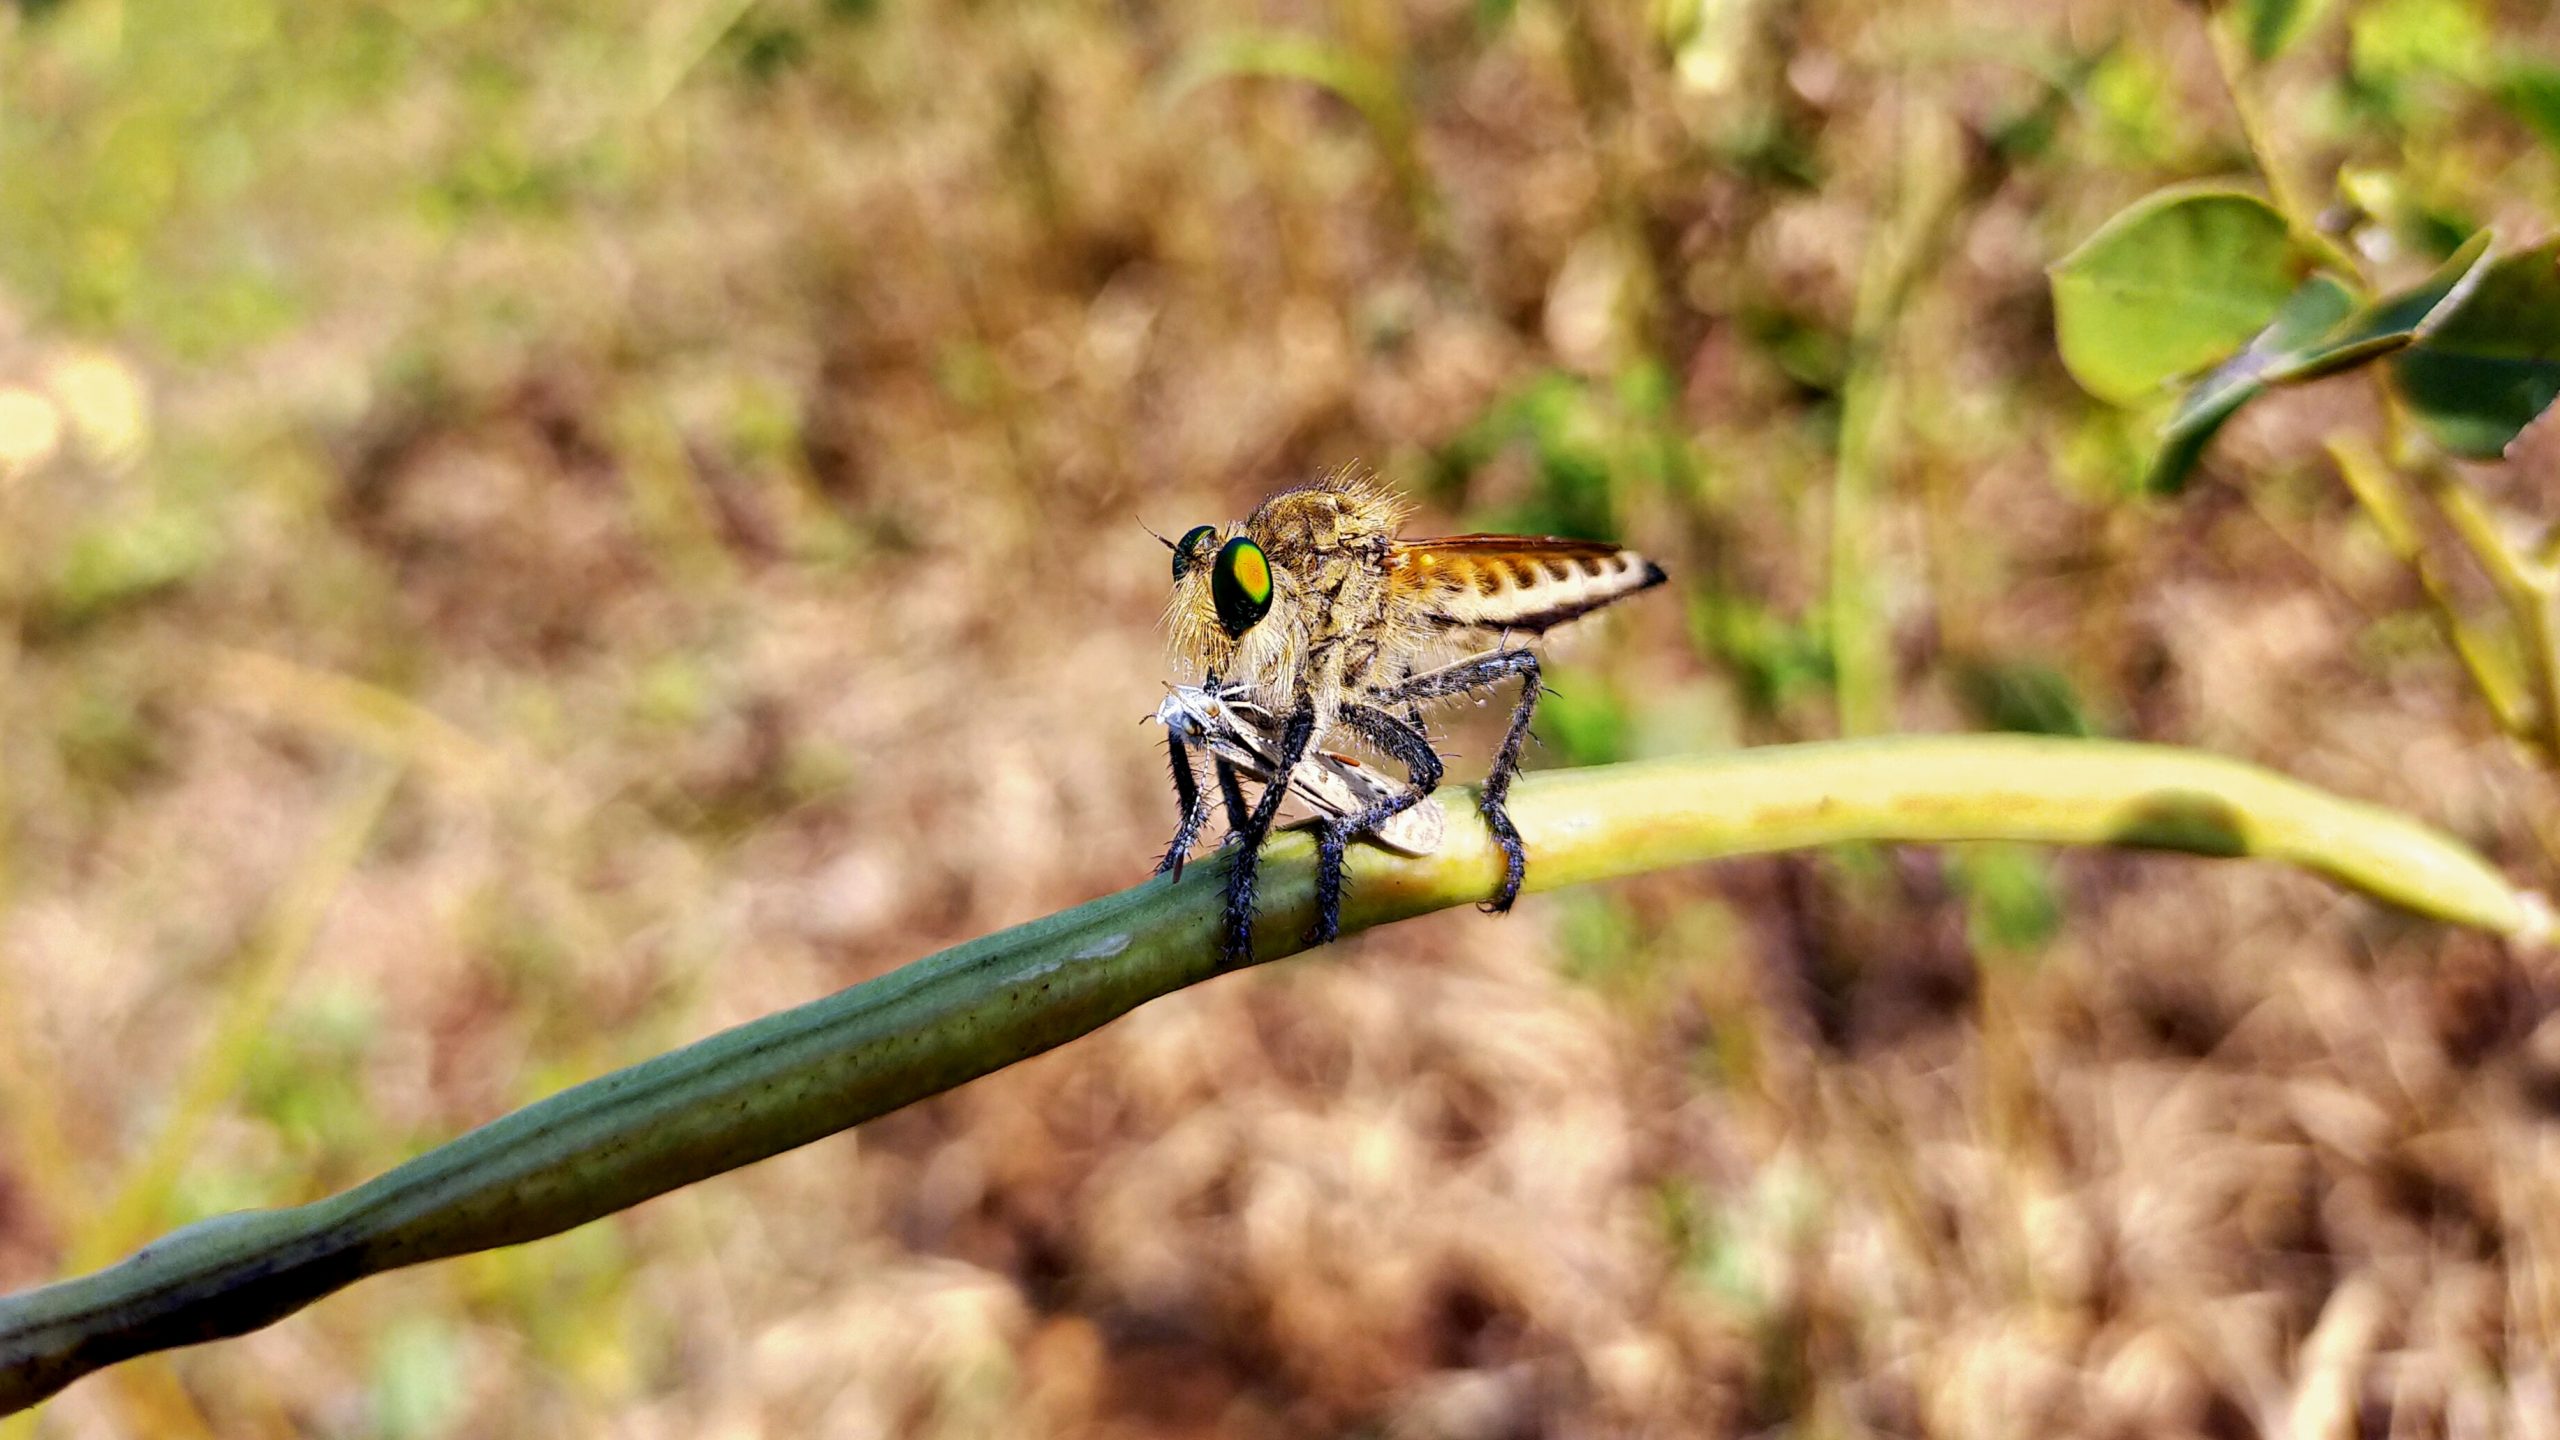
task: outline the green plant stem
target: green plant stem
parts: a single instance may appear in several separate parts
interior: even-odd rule
[[[2242,134],[2243,141],[2268,187],[2270,201],[2284,218],[2295,243],[2341,278],[2362,282],[2363,270],[2354,257],[2316,227],[2316,209],[2293,181],[2273,143],[2272,135],[2249,82],[2252,69],[2244,40],[2224,19],[2218,9],[2205,17],[2204,27],[2219,73]]]
[[[2540,725],[2538,739],[2552,763],[2560,763],[2560,613],[2560,573],[2535,561],[2503,533],[2485,503],[2439,460],[2430,478],[2429,493],[2506,603],[2531,679]]]
[[[342,1194],[293,1208],[216,1217],[181,1230],[102,1271],[0,1300],[0,1405],[26,1407],[98,1367],[151,1351],[249,1332],[370,1274],[546,1236],[833,1133],[1074,1039],[1150,1000],[1214,976],[1222,865],[1207,860],[1176,883],[1154,881],[923,959],[890,974],[572,1088],[491,1123]],[[2416,822],[2229,759],[2163,747],[2019,735],[1836,742],[1543,774],[1517,787],[1510,808],[1532,852],[1528,884],[1539,891],[1723,857],[1846,842],[2012,841],[2137,846],[2289,862],[2425,915],[2540,944],[2551,937],[2551,910],[2456,842]],[[1440,854],[1412,860],[1358,848],[1343,918],[1346,933],[1484,898],[1499,865],[1480,825],[1455,823]],[[1294,954],[1311,915],[1311,845],[1292,834],[1267,853],[1260,959]]]
[[[2540,739],[2550,762],[2560,765],[2560,576],[2550,568],[2536,566],[2528,573],[2529,593],[2519,607],[2521,636],[2539,683],[2539,702],[2543,726]]]
[[[2425,538],[2410,510],[2407,494],[2386,462],[2360,437],[2339,434],[2324,442],[2344,482],[2395,556],[2414,573],[2446,638],[2503,732],[2537,749],[2544,744],[2537,705],[2515,667],[2514,656],[2472,621],[2428,554]]]

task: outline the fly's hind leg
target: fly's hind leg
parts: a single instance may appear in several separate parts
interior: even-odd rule
[[[1287,780],[1307,753],[1316,726],[1313,705],[1303,704],[1288,715],[1279,740],[1274,773],[1239,831],[1241,841],[1228,869],[1223,919],[1222,956],[1227,967],[1241,966],[1252,961],[1251,931],[1254,917],[1259,853],[1268,837],[1281,804],[1289,789]]]
[[[1349,838],[1373,830],[1427,797],[1439,785],[1443,772],[1441,761],[1420,729],[1385,711],[1365,704],[1343,706],[1340,718],[1380,750],[1408,769],[1408,788],[1356,814],[1329,819],[1317,828],[1318,860],[1315,921],[1305,940],[1312,945],[1328,943],[1338,935],[1344,882],[1344,860]]]
[[[1393,700],[1417,702],[1491,687],[1507,678],[1518,676],[1523,684],[1507,731],[1488,768],[1479,807],[1505,858],[1504,877],[1496,893],[1481,907],[1489,913],[1506,913],[1516,900],[1525,877],[1525,848],[1505,808],[1509,786],[1516,772],[1541,687],[1540,664],[1534,654],[1524,649],[1488,653],[1413,677],[1392,694]]]
[[[1505,856],[1505,874],[1499,891],[1482,908],[1493,914],[1507,913],[1516,900],[1525,879],[1525,847],[1506,810],[1507,794],[1528,735],[1531,719],[1541,692],[1541,669],[1535,656],[1527,651],[1514,651],[1494,658],[1509,662],[1508,672],[1520,675],[1522,684],[1506,734],[1490,765],[1479,805]]]

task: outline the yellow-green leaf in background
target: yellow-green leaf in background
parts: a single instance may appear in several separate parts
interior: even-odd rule
[[[2123,211],[2053,266],[2050,273],[2061,356],[2076,379],[2094,395],[2117,404],[2137,404],[2170,380],[2208,368],[2238,351],[2270,324],[2309,268],[2278,212],[2259,198],[2232,190],[2179,188],[2157,192]]]
[[[2329,7],[2330,0],[2243,0],[2237,11],[2252,57],[2261,63],[2274,59],[2302,37]]]

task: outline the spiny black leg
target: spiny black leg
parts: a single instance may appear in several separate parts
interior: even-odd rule
[[[1167,851],[1156,867],[1155,875],[1170,875],[1178,882],[1188,854],[1207,818],[1208,806],[1198,782],[1190,750],[1179,733],[1168,732],[1168,745],[1172,774],[1180,812],[1178,827]]]
[[[1491,913],[1505,913],[1515,902],[1525,876],[1525,848],[1506,811],[1505,802],[1540,691],[1540,666],[1534,654],[1524,649],[1488,653],[1410,678],[1388,697],[1392,701],[1419,701],[1481,689],[1515,675],[1523,679],[1522,691],[1508,730],[1489,767],[1479,807],[1505,857],[1505,876],[1495,895],[1481,907]]]
[[[1421,729],[1390,713],[1365,704],[1346,704],[1341,713],[1343,720],[1386,755],[1408,770],[1408,789],[1373,805],[1347,822],[1355,833],[1370,831],[1422,801],[1436,789],[1444,774],[1442,762]]]
[[[1505,876],[1499,891],[1481,908],[1492,914],[1506,913],[1516,900],[1525,878],[1525,847],[1507,813],[1505,804],[1541,689],[1541,672],[1534,655],[1517,651],[1522,687],[1508,730],[1489,767],[1479,806],[1505,856]]]
[[[1287,780],[1305,755],[1313,736],[1316,718],[1312,705],[1302,703],[1287,719],[1279,743],[1273,775],[1246,820],[1237,852],[1231,859],[1226,889],[1222,946],[1223,958],[1229,967],[1251,963],[1251,939],[1259,852],[1267,838],[1288,788]]]
[[[1349,837],[1357,828],[1349,821],[1333,820],[1320,824],[1314,831],[1317,847],[1317,877],[1315,895],[1315,920],[1303,939],[1310,946],[1328,944],[1338,936],[1344,885],[1345,854]]]
[[[1439,759],[1420,730],[1370,705],[1346,705],[1340,714],[1347,724],[1408,769],[1409,783],[1406,791],[1375,803],[1359,814],[1326,822],[1317,829],[1318,861],[1315,921],[1305,938],[1310,945],[1326,944],[1338,936],[1344,885],[1344,864],[1347,842],[1352,836],[1369,832],[1430,795],[1444,773]]]
[[[1223,757],[1214,757],[1216,775],[1225,808],[1230,840],[1238,838],[1248,826],[1251,810],[1243,792],[1240,775],[1231,762]]]
[[[1421,702],[1487,688],[1511,676],[1537,673],[1538,664],[1533,652],[1523,649],[1487,652],[1406,678],[1379,698],[1388,703]]]
[[[1401,715],[1409,727],[1418,734],[1425,731],[1425,723],[1421,703],[1417,700],[1407,700]],[[1414,673],[1408,662],[1401,671],[1397,685],[1390,688],[1390,693],[1403,693],[1404,687],[1412,680]]]

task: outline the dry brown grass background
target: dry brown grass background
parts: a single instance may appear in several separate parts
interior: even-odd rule
[[[2044,722],[2208,747],[2431,818],[2545,887],[2560,861],[2552,782],[2494,731],[2316,442],[2370,424],[2352,378],[2246,416],[2184,498],[2137,498],[2141,427],[2083,400],[2055,362],[2041,266],[2152,184],[2247,167],[2193,10],[2151,0],[1865,6],[1844,0],[1203,7],[686,0],[600,5],[20,2],[0,16],[0,384],[63,422],[0,471],[0,1284],[33,1285],[208,1212],[315,1197],[565,1084],[1143,877],[1172,820],[1149,711],[1161,692],[1162,531],[1237,515],[1278,483],[1358,460],[1407,485],[1434,526],[1606,526],[1676,578],[1561,648],[1546,764],[1826,735],[1825,529],[1843,389],[1893,380],[1869,542],[1904,728]],[[45,1435],[721,1436],[2560,1435],[2560,1028],[2547,966],[2262,867],[2121,856],[1910,852],[1755,861],[1411,923],[1165,1000],[1082,1042],[841,1137],[548,1242],[368,1282],[266,1332],[87,1380],[40,1415]],[[2266,80],[2285,160],[2320,190],[2346,165],[2383,272],[2412,274],[2456,221],[2540,234],[2560,201],[2552,150],[2492,99],[2501,65],[2560,45],[2537,4],[2344,0]],[[1888,335],[1854,346],[1861,267],[1945,185],[1959,189]],[[2476,477],[2524,520],[2554,519],[2552,449]],[[2049,145],[1991,140],[2067,81]],[[1313,54],[1336,85],[1240,73]]]

